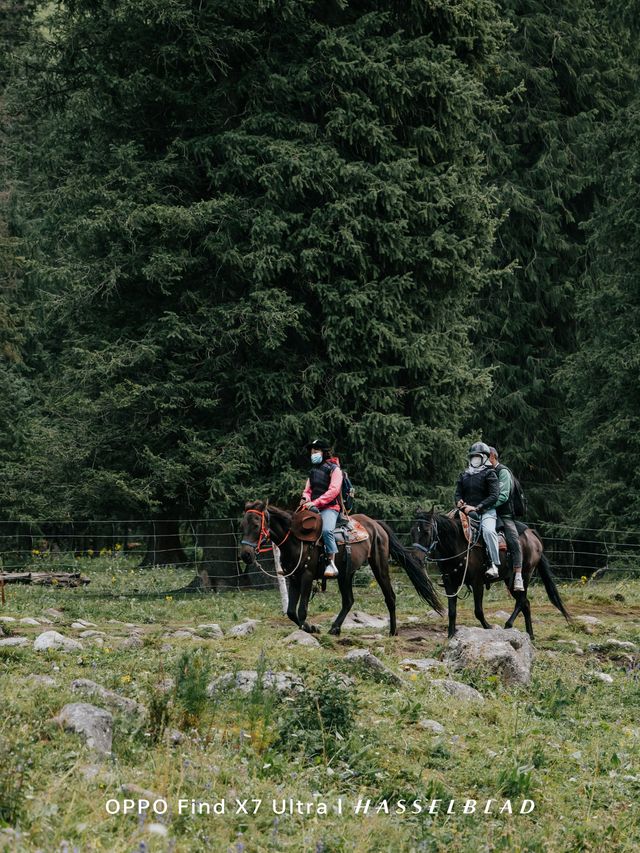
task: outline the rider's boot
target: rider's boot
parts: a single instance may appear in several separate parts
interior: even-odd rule
[[[491,579],[499,579],[499,567],[492,563],[490,567],[485,574],[486,578]]]
[[[334,560],[334,555],[327,555],[327,564],[324,571],[324,578],[334,578],[338,577],[339,572]]]
[[[522,572],[521,568],[514,568],[514,573],[513,592],[524,592],[524,586],[522,576]]]

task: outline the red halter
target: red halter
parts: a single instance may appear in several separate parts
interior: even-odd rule
[[[241,540],[241,544],[249,545],[255,549],[257,553],[264,553],[272,550],[272,544],[267,521],[268,515],[267,510],[261,511],[254,509],[247,509],[246,513],[258,514],[261,518],[261,525],[257,543],[253,543],[245,539]],[[292,530],[289,530],[281,542],[276,545],[280,548],[288,538]],[[265,543],[265,547],[261,546]]]

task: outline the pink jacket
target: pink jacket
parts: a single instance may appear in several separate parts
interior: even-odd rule
[[[311,503],[320,510],[327,509],[335,510],[339,512],[341,508],[339,497],[341,491],[343,476],[339,464],[339,459],[336,457],[331,457],[327,461],[336,465],[332,473],[329,485],[327,491]],[[305,503],[310,501],[311,497],[311,488],[310,481],[307,480],[302,496]]]

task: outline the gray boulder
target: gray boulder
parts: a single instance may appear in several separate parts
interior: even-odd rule
[[[312,635],[302,630],[298,630],[293,632],[285,638],[284,642],[288,645],[299,645],[313,647],[320,647],[319,641]]]
[[[434,669],[441,668],[444,666],[443,662],[432,658],[424,658],[412,659],[403,659],[399,665],[401,669],[414,672],[427,672]]]
[[[199,635],[209,638],[221,638],[224,636],[220,625],[216,623],[206,623],[204,624],[199,624],[196,630]]]
[[[435,734],[441,734],[445,732],[444,726],[440,723],[434,720],[428,719],[423,719],[418,722],[419,727],[431,732]]]
[[[529,684],[531,677],[531,668],[534,657],[534,648],[527,634],[514,629],[504,629],[460,628],[449,641],[443,660],[452,671],[487,667],[493,673],[498,675],[505,683],[522,684]]]
[[[54,721],[66,729],[81,734],[85,737],[88,747],[102,754],[110,754],[112,745],[113,719],[110,712],[87,703],[72,703],[64,706]]]
[[[242,670],[235,673],[227,673],[213,680],[207,687],[207,694],[212,697],[219,692],[232,689],[248,694],[253,690],[258,681],[258,672],[254,670]],[[262,678],[262,685],[264,689],[272,689],[281,694],[304,691],[304,684],[299,676],[291,672],[278,672],[266,671]]]
[[[343,628],[387,628],[389,624],[388,617],[380,617],[371,615],[361,611],[354,611],[349,612],[342,625]]]
[[[458,699],[475,702],[482,703],[486,700],[477,690],[463,683],[448,679],[433,679],[431,684],[445,691],[450,695]]]
[[[7,637],[0,639],[0,647],[14,647],[21,646],[25,645],[28,641],[28,637],[18,636],[14,636],[10,637]]]
[[[34,651],[42,651],[50,649],[58,650],[71,651],[82,650],[83,646],[79,641],[66,637],[56,631],[50,630],[39,635],[35,640],[33,645]]]
[[[598,643],[592,643],[588,645],[588,650],[592,652],[601,653],[610,653],[613,657],[617,653],[635,653],[639,649],[635,643],[627,641],[622,641],[611,638]]]
[[[71,689],[75,692],[99,696],[108,706],[130,713],[144,714],[146,709],[143,705],[132,699],[125,697],[118,693],[102,686],[91,680],[87,679],[75,679],[71,684]]]
[[[403,683],[402,679],[367,649],[353,649],[345,656],[344,660],[349,663],[382,675],[390,681],[399,685]]]
[[[257,620],[248,619],[243,622],[231,627],[227,633],[227,637],[246,637],[253,633],[259,623]]]

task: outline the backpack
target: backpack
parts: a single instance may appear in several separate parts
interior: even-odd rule
[[[517,477],[512,472],[512,479],[513,483],[510,498],[512,505],[515,518],[523,518],[527,512],[527,500],[521,485]]]
[[[354,503],[355,490],[346,471],[341,469],[343,477],[341,489],[340,500],[343,510],[347,513],[351,512],[354,507]],[[337,466],[333,463],[331,467],[332,472]]]

